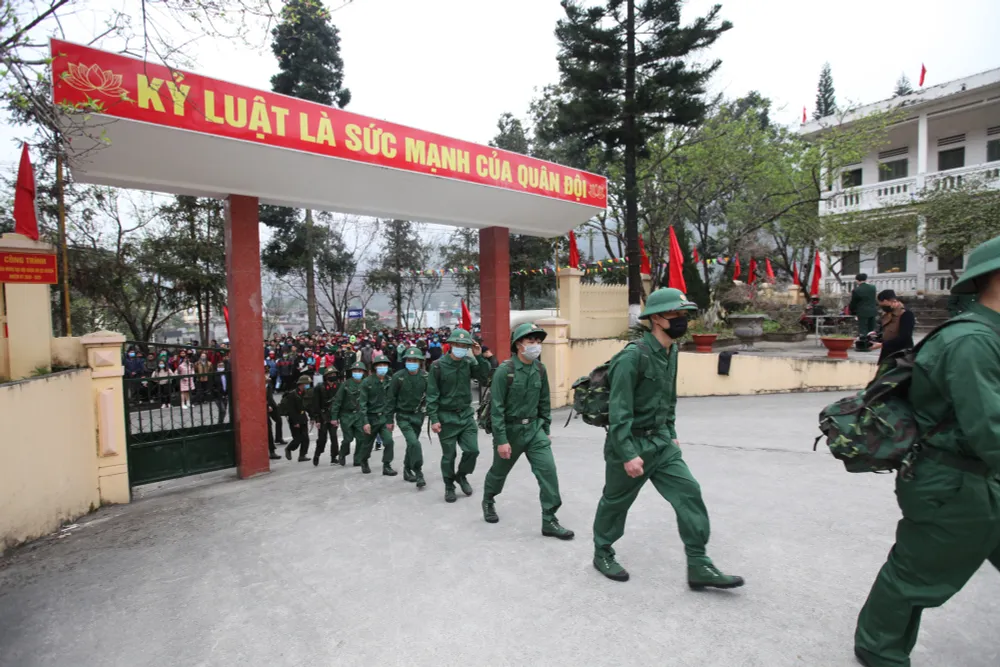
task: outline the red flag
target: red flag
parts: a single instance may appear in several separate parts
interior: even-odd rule
[[[683,265],[684,259],[673,227],[672,225],[669,229],[670,246],[669,249],[669,276],[668,287],[675,288],[686,293],[686,285],[683,273]],[[648,267],[648,257],[645,261]]]
[[[765,258],[765,272],[768,282],[772,284],[776,283],[775,275],[771,264],[769,258]]]
[[[38,222],[35,206],[35,182],[27,144],[23,144],[19,167],[14,201],[13,214],[15,221],[15,233],[21,234],[33,240],[39,240]]]
[[[700,263],[700,258],[699,253],[697,248],[696,246],[693,250],[693,262],[696,264]]]
[[[226,327],[227,331],[227,337],[229,336],[230,330],[230,323],[229,312],[228,308],[225,304],[223,307],[223,313]]]
[[[810,292],[811,296],[818,296],[820,291],[821,269],[821,264],[819,251],[817,250],[815,255],[815,259]]]
[[[793,284],[797,286],[801,285],[797,264],[793,262],[792,270],[793,278]]]
[[[757,264],[756,259],[752,257],[750,261],[748,272],[748,278],[747,283],[751,285],[755,284],[757,277]]]
[[[464,301],[465,300],[461,300],[461,328],[471,332],[472,326],[472,318],[471,313]]]
[[[738,255],[737,253],[735,256],[735,264],[734,271],[733,280],[738,280],[741,275],[741,267]]]
[[[924,64],[922,64],[920,73],[919,82],[920,87],[924,86],[927,70]]]
[[[646,252],[643,238],[640,234],[639,241],[639,245],[641,256],[641,260],[640,273],[646,275],[651,275],[651,266],[649,258]],[[671,232],[672,234],[672,227]]]
[[[572,230],[569,233],[569,264],[570,268],[578,269],[580,259],[575,234]]]
[[[805,106],[803,107],[802,118],[802,124],[805,124],[807,121],[807,110]]]

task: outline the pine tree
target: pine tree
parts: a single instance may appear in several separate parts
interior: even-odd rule
[[[829,63],[825,63],[821,71],[818,86],[816,101],[816,108],[814,112],[814,119],[818,119],[832,115],[837,112],[837,106],[835,98],[835,91],[832,76],[831,67]]]
[[[272,31],[272,50],[278,61],[279,72],[271,78],[272,91],[318,103],[343,108],[350,102],[351,93],[344,85],[344,63],[340,53],[340,40],[338,31],[331,21],[330,13],[319,0],[288,0],[282,9],[279,23]],[[317,323],[316,285],[312,211],[306,210],[304,220],[292,225],[289,214],[268,213],[267,217],[277,222],[276,235],[272,240],[270,258],[278,265],[300,265],[305,274],[309,330],[315,330]],[[303,253],[300,259],[292,256],[293,251]]]
[[[627,243],[630,319],[637,318],[641,300],[640,255],[638,244],[638,188],[637,161],[644,154],[647,141],[670,125],[691,125],[700,121],[706,110],[705,92],[707,82],[721,63],[717,60],[700,66],[695,57],[733,26],[719,19],[720,5],[713,6],[706,15],[684,26],[681,22],[682,0],[607,0],[599,6],[585,6],[577,0],[562,0],[567,17],[559,22],[555,31],[560,44],[559,61],[561,84],[568,97],[558,103],[559,116],[555,131],[604,147],[607,161],[624,158],[625,227]]]
[[[897,81],[893,95],[893,97],[897,97],[907,95],[913,92],[911,83],[904,72]]]
[[[444,269],[455,269],[454,279],[455,285],[458,291],[454,296],[463,298],[470,309],[474,309],[478,301],[479,286],[480,282],[478,273],[467,270],[467,267],[478,265],[480,261],[479,247],[478,242],[479,238],[477,230],[466,228],[456,228],[450,236],[449,243],[441,249]]]

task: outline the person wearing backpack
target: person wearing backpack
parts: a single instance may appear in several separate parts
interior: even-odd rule
[[[514,356],[498,365],[491,384],[491,428],[494,446],[493,463],[485,478],[482,506],[485,522],[496,524],[499,520],[495,507],[495,497],[501,494],[507,477],[522,454],[527,458],[532,471],[538,482],[542,509],[542,535],[565,540],[573,539],[574,533],[559,524],[556,514],[561,505],[557,473],[549,437],[551,426],[551,408],[549,388],[545,367],[539,360],[546,332],[531,322],[518,325],[511,337],[511,351]]]
[[[335,369],[330,365],[324,375],[323,382],[313,390],[316,406],[315,410],[319,420],[317,439],[313,457],[313,466],[318,466],[322,455],[326,448],[327,439],[330,438],[331,458],[331,465],[336,464],[339,452],[338,431],[337,427],[332,425],[330,416],[334,400],[339,389],[339,382]]]
[[[986,560],[1000,570],[1000,236],[973,249],[965,272],[952,288],[952,294],[977,294],[977,301],[963,314],[943,325],[917,348],[908,396],[921,438],[911,473],[896,477],[896,496],[903,515],[896,528],[896,542],[874,583],[859,616],[855,636],[855,654],[866,667],[908,667],[918,633],[922,610],[941,606],[959,591]]]
[[[471,496],[474,491],[467,478],[474,470],[479,453],[477,427],[472,406],[471,381],[488,382],[492,370],[488,361],[481,356],[481,348],[474,340],[469,332],[457,327],[448,337],[449,351],[432,365],[428,378],[427,399],[427,411],[432,431],[438,434],[442,449],[441,469],[445,488],[445,502],[456,503],[455,483],[459,485],[464,495]],[[461,448],[462,454],[457,470],[455,465],[457,448]]]
[[[700,487],[683,459],[675,428],[676,388],[678,341],[687,331],[687,313],[698,309],[681,290],[661,287],[648,297],[640,319],[647,321],[650,328],[639,340],[628,345],[611,360],[608,372],[610,392],[608,407],[609,427],[604,449],[606,465],[604,490],[594,520],[594,567],[605,576],[616,581],[627,581],[630,575],[616,560],[613,544],[623,536],[628,511],[647,479],[674,508],[688,563],[688,581],[691,588],[737,588],[745,583],[741,577],[725,575],[716,568],[706,552],[710,526]]]
[[[354,466],[361,466],[358,456],[361,440],[365,437],[362,428],[363,420],[361,416],[359,400],[362,382],[367,374],[367,366],[359,360],[354,362],[350,369],[350,378],[342,383],[334,399],[330,412],[330,424],[335,428],[339,426],[343,434],[338,461],[341,467],[346,466],[346,456],[351,453],[351,441],[355,442]]]
[[[373,357],[374,372],[362,382],[359,397],[359,412],[363,421],[364,436],[358,448],[357,457],[361,464],[362,472],[368,475],[371,471],[368,463],[376,438],[380,438],[383,448],[382,462],[383,466],[382,475],[395,477],[398,473],[391,467],[394,453],[394,445],[392,437],[394,426],[389,408],[388,393],[390,360],[380,352]]]
[[[390,419],[395,421],[406,444],[404,459],[403,477],[404,481],[415,483],[417,488],[424,488],[426,484],[422,472],[423,459],[422,448],[419,438],[424,418],[428,373],[422,369],[425,356],[417,347],[411,347],[402,354],[404,367],[393,375],[389,390],[389,411]]]

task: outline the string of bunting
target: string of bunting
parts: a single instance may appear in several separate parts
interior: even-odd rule
[[[402,270],[399,275],[414,276],[452,275],[478,273],[481,268],[477,265],[468,265],[456,268],[441,268],[418,270]],[[627,263],[627,258],[612,258],[589,263],[580,263],[580,269],[588,273],[596,273],[612,271],[619,268],[623,268]],[[537,275],[544,275],[551,276],[555,275],[555,270],[550,267],[542,267],[537,269],[526,269],[511,271],[510,275],[524,276]],[[716,258],[703,258],[704,262],[709,265],[724,264],[730,261],[730,256],[720,256]],[[664,269],[668,268],[668,263],[662,263],[659,268]]]

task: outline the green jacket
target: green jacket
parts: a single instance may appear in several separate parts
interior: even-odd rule
[[[877,291],[875,286],[866,282],[856,286],[852,292],[849,307],[849,313],[861,317],[873,317],[878,314]]]
[[[964,456],[983,460],[995,473],[1000,474],[1000,336],[985,323],[1000,329],[1000,313],[975,303],[968,308],[966,317],[972,316],[980,322],[954,323],[931,338],[918,353],[909,395],[921,431],[926,433],[945,420],[952,419],[953,423],[927,439],[927,445]]]
[[[297,425],[308,424],[311,415],[315,420],[314,405],[314,400],[311,389],[301,393],[297,389],[285,393],[281,402],[281,413],[286,416],[290,425]]]
[[[318,415],[315,421],[319,421],[324,418],[328,420],[335,399],[339,389],[339,382],[333,384],[328,387],[325,381],[317,386],[312,390],[315,404],[314,414]]]
[[[390,380],[389,395],[389,410],[390,418],[395,421],[399,413],[410,414],[418,414],[422,416],[425,410],[425,403],[428,380],[428,373],[421,369],[412,375],[405,368],[396,372]]]
[[[474,378],[482,383],[487,382],[492,371],[490,364],[482,355],[475,357],[471,353],[463,359],[454,359],[451,354],[443,356],[433,363],[428,374],[427,401],[427,413],[431,424],[440,423],[442,414],[447,414],[452,421],[457,422],[471,418],[473,414],[471,383]]]
[[[336,395],[331,408],[330,415],[330,420],[350,423],[357,423],[361,417],[359,398],[363,381],[357,381],[352,378],[342,383]]]
[[[493,442],[497,446],[509,443],[508,426],[512,426],[517,437],[526,435],[519,430],[529,426],[540,425],[546,434],[550,434],[551,422],[551,407],[549,386],[544,366],[539,360],[526,364],[516,356],[500,364],[494,373],[491,385],[491,414]],[[513,381],[508,388],[509,369],[513,367]],[[518,422],[528,418],[532,423],[525,425]]]
[[[656,438],[668,442],[676,438],[675,415],[677,398],[676,385],[678,348],[674,343],[669,350],[663,347],[650,332],[645,332],[640,342],[631,344],[613,357],[610,366],[609,429],[607,442],[613,455],[624,462],[639,456],[641,448],[636,437]]]
[[[363,416],[365,424],[384,423],[391,420],[389,409],[388,390],[391,379],[387,376],[381,378],[374,373],[362,380],[359,398],[359,414]]]
[[[948,296],[947,305],[950,317],[954,317],[963,313],[968,310],[971,305],[976,299],[976,294],[952,294]]]

